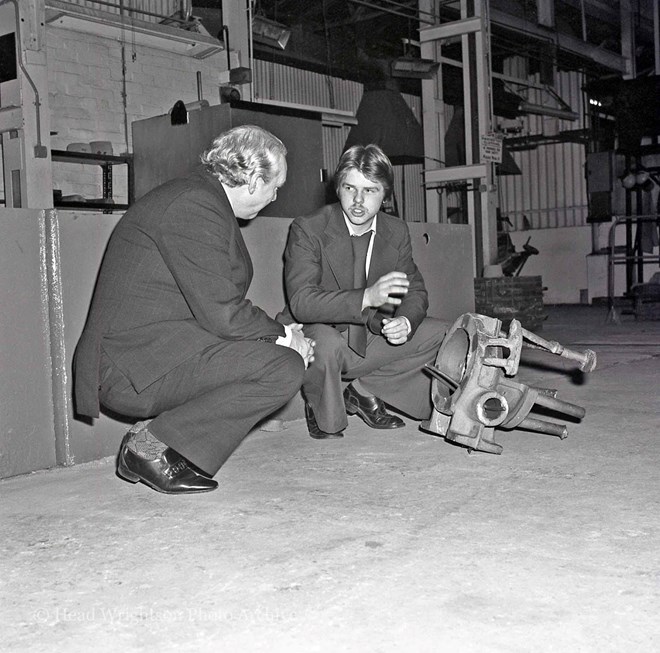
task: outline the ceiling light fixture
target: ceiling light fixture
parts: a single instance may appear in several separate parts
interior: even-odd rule
[[[429,59],[424,59],[408,56],[404,56],[393,60],[391,63],[391,77],[426,79],[432,79],[435,75],[439,67],[440,63]]]
[[[203,59],[222,51],[222,45],[217,39],[212,37],[204,30],[200,32],[191,31],[170,25],[148,22],[132,16],[110,13],[67,2],[51,0],[45,10],[45,23],[53,26],[124,42],[128,42],[188,56],[199,59]]]
[[[254,41],[276,48],[284,50],[286,47],[291,34],[290,29],[286,26],[258,15],[253,18],[252,25],[252,32]]]

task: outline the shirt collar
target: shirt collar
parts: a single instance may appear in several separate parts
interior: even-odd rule
[[[342,214],[348,230],[350,235],[353,236],[357,235],[355,229],[355,228],[349,220],[346,215],[342,209]],[[368,231],[364,232],[365,233],[373,232],[375,235],[377,227],[377,214],[374,218],[370,228]]]

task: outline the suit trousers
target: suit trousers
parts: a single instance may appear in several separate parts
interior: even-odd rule
[[[426,363],[434,363],[438,350],[451,323],[427,317],[421,323],[411,339],[402,345],[390,345],[383,336],[369,333],[366,354],[363,359],[349,348],[346,337],[332,326],[321,324],[304,325],[304,334],[315,341],[314,360],[307,369],[302,386],[305,397],[312,409],[320,429],[327,432],[335,432],[345,429],[348,423],[342,392],[349,381],[359,379],[364,388],[404,414],[419,420],[430,418],[432,408],[431,391],[431,377],[422,369]]]
[[[206,473],[214,475],[246,436],[254,425],[289,401],[300,388],[305,370],[302,357],[290,348],[258,341],[219,341],[177,367],[138,393],[123,372],[116,367],[103,351],[101,357],[101,382],[99,397],[104,406],[121,415],[142,419],[154,418],[148,427],[155,437],[182,455]]]

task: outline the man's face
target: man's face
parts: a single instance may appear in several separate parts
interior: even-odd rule
[[[286,181],[287,171],[287,165],[284,157],[280,157],[273,170],[275,176],[267,183],[260,177],[255,180],[252,188],[244,187],[244,193],[240,202],[240,207],[234,209],[237,217],[246,220],[250,220],[256,217],[261,210],[276,199],[278,191]]]
[[[359,171],[352,169],[346,175],[337,190],[337,194],[342,208],[357,233],[364,233],[370,229],[374,218],[380,208],[385,197],[385,189],[381,183],[369,180]]]

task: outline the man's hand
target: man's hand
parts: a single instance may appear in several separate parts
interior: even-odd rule
[[[291,341],[288,346],[298,352],[303,359],[306,368],[314,359],[313,353],[315,342],[310,339],[305,337],[303,333],[303,326],[300,324],[293,323],[295,324],[286,325],[291,329],[292,335]]]
[[[392,271],[382,276],[371,286],[366,289],[363,297],[362,310],[368,307],[377,308],[387,303],[395,305],[401,304],[401,297],[408,292],[409,282],[405,273],[396,271]]]
[[[389,318],[384,318],[382,321],[383,327],[382,325],[381,333],[390,344],[395,345],[403,344],[407,341],[410,330],[410,324],[406,318],[402,316],[401,317]]]

